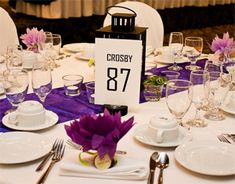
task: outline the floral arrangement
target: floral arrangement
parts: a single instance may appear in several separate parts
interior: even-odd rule
[[[210,48],[214,53],[214,55],[210,56],[209,59],[213,61],[223,61],[228,57],[234,52],[235,52],[235,42],[232,37],[231,39],[228,32],[227,32],[223,34],[223,38],[219,38],[217,34],[216,36],[212,42],[211,46],[210,44]]]
[[[164,76],[160,76],[154,75],[144,80],[144,85],[151,85],[160,86],[166,83],[167,82],[167,78]]]
[[[31,29],[27,28],[26,30],[26,34],[21,35],[20,38],[21,38],[23,43],[27,46],[27,49],[32,51],[36,53],[40,52],[39,51],[39,48],[40,44],[44,43],[46,38],[46,35],[44,31],[42,30],[44,29],[39,30],[35,27]]]
[[[117,144],[122,137],[131,129],[134,124],[134,116],[125,121],[121,122],[121,112],[111,115],[107,109],[105,109],[103,115],[97,115],[87,116],[89,115],[82,116],[79,120],[75,120],[68,125],[65,125],[65,129],[67,134],[71,139],[74,142],[82,146],[82,151],[89,153],[96,151],[98,156],[98,159],[100,162],[103,159],[107,161],[107,157],[110,162],[110,164],[107,168],[110,166],[116,152]],[[95,162],[97,161],[96,158]]]

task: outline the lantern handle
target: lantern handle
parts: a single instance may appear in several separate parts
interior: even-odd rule
[[[122,8],[130,11],[135,14],[134,15],[136,18],[137,14],[134,10],[133,10],[127,7],[121,6],[110,6],[106,8],[107,15],[108,13],[111,17],[112,15],[113,14],[109,13],[109,9],[112,8]]]

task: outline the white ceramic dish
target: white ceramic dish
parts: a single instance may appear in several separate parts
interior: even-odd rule
[[[183,144],[176,148],[175,153],[175,158],[179,164],[180,164],[184,167],[192,171],[202,174],[208,175],[219,176],[234,175],[235,173],[235,149],[234,145],[219,142],[215,141],[194,141]]]
[[[159,56],[155,56],[155,61],[159,63],[166,64],[173,64],[173,60],[165,59],[167,58],[162,55],[157,55]],[[184,57],[180,57],[179,59],[176,59],[176,62],[177,64],[182,63],[189,62],[188,58]]]
[[[48,111],[47,109],[46,114],[46,119],[44,124],[36,125],[38,126],[29,127],[21,126],[16,124],[10,123],[10,119],[11,113],[8,114],[3,117],[2,122],[6,127],[16,130],[29,131],[36,131],[48,128],[54,125],[58,122],[58,115],[55,113],[51,111]]]
[[[166,142],[158,143],[151,138],[148,134],[147,130],[148,128],[148,124],[141,124],[143,125],[138,125],[135,127],[134,134],[135,139],[136,139],[142,143],[147,145],[161,147],[175,147],[183,143],[190,141],[192,139],[192,135],[184,128],[183,127],[179,127],[179,134],[178,139],[172,141]]]
[[[35,133],[25,132],[6,132],[8,133],[4,133],[0,134],[0,164],[16,164],[23,163],[35,160],[42,157],[47,154],[50,150],[52,145],[52,142],[48,139],[50,138]]]
[[[75,58],[79,60],[88,61],[91,59],[89,58],[84,56],[80,53],[76,53],[78,54],[75,54]]]
[[[235,115],[235,109],[230,108],[228,105],[223,105],[219,108],[222,110],[227,113]]]
[[[63,46],[63,50],[70,52],[75,53],[83,51],[84,47],[90,46],[91,45],[95,45],[91,43],[70,43],[72,44],[67,44]]]

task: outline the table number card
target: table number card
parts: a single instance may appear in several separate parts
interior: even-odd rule
[[[142,40],[112,39],[96,38],[95,51],[95,103],[98,104],[128,105],[139,104],[140,82],[141,75],[142,57]]]

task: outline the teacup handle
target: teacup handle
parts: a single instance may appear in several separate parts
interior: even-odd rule
[[[18,115],[14,113],[10,114],[8,118],[8,122],[9,124],[18,125]]]
[[[164,131],[160,130],[158,132],[157,130],[156,141],[156,142],[160,143],[163,142],[163,137]]]

